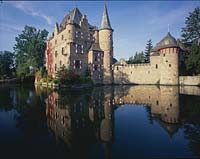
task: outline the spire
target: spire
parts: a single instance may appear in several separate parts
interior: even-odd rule
[[[112,29],[110,23],[107,9],[106,4],[105,2],[104,4],[104,9],[102,18],[101,25],[100,29]]]

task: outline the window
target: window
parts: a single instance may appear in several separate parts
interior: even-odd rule
[[[57,71],[57,64],[55,64],[55,71]]]
[[[57,54],[58,55],[56,50],[55,53],[55,58],[57,58]]]
[[[171,67],[171,64],[169,64],[169,67]]]
[[[94,61],[97,61],[98,58],[96,53],[94,56]]]
[[[64,52],[64,47],[62,47],[62,52],[61,50],[63,56]]]
[[[82,50],[83,45],[76,44],[76,53],[81,54],[79,53],[84,53],[82,52],[83,48]]]
[[[61,40],[64,40],[64,35],[62,35],[61,38]]]
[[[55,44],[57,44],[57,40],[55,40]]]
[[[165,56],[165,54],[162,55]]]
[[[78,36],[78,32],[76,30],[75,35],[76,39]]]
[[[60,59],[60,67],[62,65],[62,61]]]
[[[74,60],[74,68],[77,69],[81,69],[81,61],[79,60]]]
[[[94,71],[97,71],[98,67],[98,65],[94,65]]]
[[[117,70],[118,72],[119,68],[117,65]]]
[[[156,104],[159,105],[159,101],[157,99]]]
[[[156,63],[156,68],[157,70],[158,66]]]
[[[68,33],[72,32],[70,31],[72,30],[68,30]]]

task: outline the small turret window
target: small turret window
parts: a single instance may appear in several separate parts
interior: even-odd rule
[[[64,53],[64,47],[62,47],[62,56]]]
[[[57,64],[55,64],[55,71],[57,71]]]
[[[158,66],[156,63],[156,68],[157,70]]]

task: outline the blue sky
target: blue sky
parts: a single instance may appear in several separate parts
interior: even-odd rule
[[[126,59],[135,54],[136,51],[144,51],[147,40],[152,39],[154,45],[166,35],[168,30],[168,24],[171,33],[175,38],[180,38],[181,30],[184,25],[185,19],[189,14],[188,13],[193,11],[195,7],[200,7],[200,2],[196,1],[125,1],[108,1],[107,6],[111,24],[114,30],[114,55],[117,59],[124,58]],[[30,25],[42,29],[47,29],[51,34],[54,28],[55,22],[60,23],[66,14],[75,7],[78,7],[82,14],[86,14],[90,24],[100,26],[104,1],[71,1],[49,1],[29,1],[22,2],[24,1],[11,2],[5,1],[0,4],[0,50],[8,50],[12,51],[15,43],[15,38],[22,30],[25,25]]]

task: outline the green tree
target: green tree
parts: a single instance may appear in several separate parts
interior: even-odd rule
[[[181,32],[182,32],[183,41],[186,42],[192,42],[197,39],[200,38],[200,9],[198,6],[197,9],[196,7],[192,13],[190,11],[189,16],[190,17],[186,17],[185,25],[187,26],[183,27]]]
[[[13,71],[14,71],[14,54],[12,52],[8,51],[0,51],[0,75],[1,77],[6,76],[11,76]]]
[[[186,64],[186,68],[188,73],[193,75],[200,74],[200,46],[196,44],[193,44],[189,52],[185,62]]]
[[[148,39],[146,46],[144,54],[146,55],[144,55],[145,57],[144,58],[146,63],[149,63],[150,61],[150,52],[153,47],[151,39],[149,41]]]
[[[29,26],[25,26],[24,29],[21,34],[18,35],[15,39],[16,39],[16,43],[14,47],[14,51],[16,59],[16,69],[17,73],[19,76],[23,76],[31,74],[33,75],[40,67],[44,67],[45,57],[46,42],[48,33],[49,32],[44,29],[45,30],[37,30],[36,28]]]
[[[142,52],[138,52],[140,53],[136,52],[134,58],[132,55],[127,62],[129,64],[135,64],[144,63],[145,62],[144,57],[144,55],[143,50]]]

